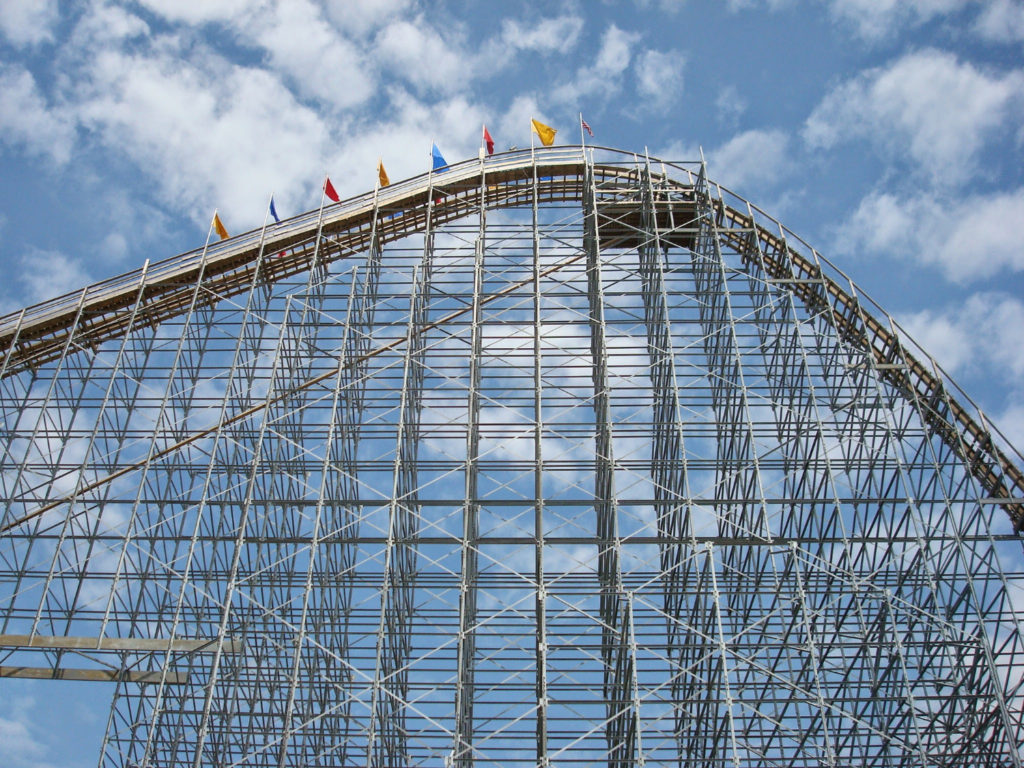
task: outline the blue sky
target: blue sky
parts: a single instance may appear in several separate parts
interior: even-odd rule
[[[282,216],[316,207],[325,171],[343,196],[371,188],[380,156],[393,181],[426,170],[432,139],[451,161],[477,155],[481,123],[486,123],[500,148],[528,145],[531,115],[559,129],[558,141],[578,142],[578,112],[593,126],[599,144],[680,160],[694,160],[703,148],[712,178],[774,215],[846,272],[903,324],[1019,445],[1024,443],[1024,345],[1024,172],[1024,2],[1017,0],[637,0],[633,2],[418,2],[414,0],[76,0],[2,0],[0,18],[0,311],[7,312],[202,244],[215,207],[232,233],[261,225],[271,192]],[[49,690],[26,684],[9,686],[0,707],[0,739],[13,766],[91,765],[106,713],[93,709],[93,687],[61,686],[62,704],[79,727],[53,729]]]

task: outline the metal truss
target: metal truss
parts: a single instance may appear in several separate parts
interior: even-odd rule
[[[108,681],[112,698],[99,766],[938,766],[1021,766],[1024,746],[1024,478],[1022,460],[943,371],[839,271],[768,215],[709,180],[701,163],[670,164],[613,150],[558,147],[471,160],[162,262],[0,319],[3,517],[0,521],[0,677]]]

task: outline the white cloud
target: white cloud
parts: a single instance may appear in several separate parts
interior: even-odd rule
[[[0,31],[14,45],[31,45],[53,40],[53,28],[58,20],[58,0],[4,0],[0,5]]]
[[[18,695],[13,689],[5,696],[0,712],[0,743],[4,752],[3,756],[5,768],[57,768],[57,763],[47,759],[51,754],[51,741],[48,730],[45,726],[46,718],[41,712],[34,698],[24,695]]]
[[[816,0],[819,4],[827,6],[829,13],[836,22],[851,26],[855,34],[866,40],[874,42],[894,35],[902,28],[921,25],[937,17],[954,13],[979,2],[979,0]],[[764,8],[772,12],[790,8],[799,5],[800,0],[725,0],[725,6],[733,13]]]
[[[115,261],[122,259],[129,254],[129,244],[125,235],[120,232],[110,232],[104,238],[100,244],[100,250],[109,258]]]
[[[182,2],[182,0],[138,0],[139,4],[169,21],[197,25],[216,22],[231,21],[253,12],[261,11],[254,0],[202,0],[202,2]]]
[[[664,146],[657,148],[653,151],[652,155],[666,161],[675,162],[681,161],[686,162],[690,162],[699,161],[701,157],[700,148],[694,144],[681,141],[675,141]]]
[[[92,283],[92,278],[80,265],[61,252],[50,250],[32,249],[21,257],[16,281],[19,292],[15,303],[24,306],[39,302],[78,290]]]
[[[974,330],[976,347],[1001,368],[1007,371],[1018,381],[1024,373],[1024,347],[1020,343],[1020,333],[1024,326],[1024,304],[1018,299],[997,294],[975,295],[968,301],[964,311],[966,325]]]
[[[498,133],[491,131],[498,147],[503,148],[510,146],[529,147],[530,134],[528,132],[531,118],[535,118],[550,125],[551,121],[540,107],[536,98],[532,95],[520,95],[515,98],[504,113],[496,122]]]
[[[622,73],[629,66],[632,46],[638,41],[640,36],[635,33],[629,33],[612,24],[608,28],[603,35],[601,47],[593,68],[599,74],[615,75]]]
[[[355,173],[340,175],[334,183],[340,194],[359,194],[372,187],[377,160],[381,155],[392,182],[427,171],[431,137],[435,137],[446,160],[452,162],[476,156],[479,143],[479,133],[466,133],[465,125],[481,125],[484,115],[480,109],[461,98],[423,103],[407,92],[396,89],[388,94],[392,107],[386,119],[365,123],[348,136],[339,159],[346,169],[356,169]],[[495,138],[501,143],[501,133],[492,129]]]
[[[454,34],[444,37],[421,19],[411,21],[398,21],[383,28],[376,39],[375,44],[379,61],[416,86],[422,88],[429,88],[444,92],[452,92],[464,86],[475,73],[471,55],[463,49],[461,43]]]
[[[789,168],[789,136],[781,130],[750,130],[736,135],[720,147],[709,152],[707,158],[709,176],[733,190],[742,190],[744,186],[765,184],[776,180]]]
[[[862,252],[911,259],[940,268],[952,281],[967,282],[989,277],[1005,270],[1024,271],[1024,245],[1019,228],[1010,223],[1024,221],[1024,188],[1014,190],[951,200],[925,194],[902,199],[892,194],[876,192],[864,198],[856,211],[841,228],[836,248],[841,252],[851,254]]]
[[[926,310],[900,317],[898,322],[906,332],[926,353],[937,361],[947,372],[952,373],[961,370],[971,360],[973,348],[971,330],[964,327],[946,313]]]
[[[584,23],[582,17],[571,15],[565,15],[546,19],[536,23],[521,22],[514,20],[503,21],[501,39],[511,50],[524,50],[545,53],[557,52],[566,53],[576,45]]]
[[[144,201],[127,189],[106,187],[101,182],[97,200],[101,215],[106,218],[108,232],[89,258],[101,265],[104,272],[110,271],[111,266],[133,257],[135,267],[139,262],[138,255],[154,242],[168,242],[175,234],[167,206],[162,205],[159,196],[154,204]],[[100,272],[101,267],[97,266],[95,271]]]
[[[112,44],[125,40],[148,35],[151,29],[145,21],[117,6],[94,2],[88,9],[78,23],[74,31],[72,46],[95,46]]]
[[[25,723],[12,719],[0,717],[0,743],[4,744],[6,749],[16,757],[22,758],[39,754],[42,750],[41,746],[33,739]]]
[[[1019,42],[1024,41],[1024,4],[1016,0],[990,0],[979,15],[975,23],[975,32],[985,39],[998,42]]]
[[[853,139],[867,139],[894,155],[909,154],[925,172],[937,179],[954,171],[959,177],[972,168],[976,156],[988,137],[1010,122],[1020,110],[1020,101],[1024,94],[1024,71],[1016,70],[1003,74],[984,73],[968,62],[961,62],[951,54],[934,50],[925,50],[906,55],[886,67],[869,70],[833,89],[814,110],[806,122],[803,134],[809,146],[828,149],[841,142]]]
[[[385,69],[417,89],[448,93],[465,90],[473,81],[488,78],[508,65],[518,53],[525,51],[545,54],[569,52],[576,44],[583,26],[583,19],[573,15],[563,15],[532,23],[515,20],[504,20],[500,34],[483,42],[477,51],[468,46],[460,27],[443,27],[432,24],[428,14],[420,14],[409,19],[397,18],[380,25],[369,51],[375,66]]]
[[[995,396],[1004,400],[986,408],[988,421],[1004,434],[1010,445],[1024,449],[1024,387],[1019,384],[1024,373],[1024,347],[1020,343],[1020,329],[1024,327],[1024,301],[1001,292],[981,292],[945,306],[913,313],[900,314],[897,319],[903,331],[923,348],[925,355],[912,346],[908,350],[919,359],[933,358],[945,372],[954,378],[969,377],[971,384],[977,385],[983,380],[1012,382]]]
[[[715,100],[715,104],[718,114],[718,119],[723,123],[727,125],[734,125],[746,110],[747,106],[746,100],[742,98],[735,86],[730,85],[721,90]]]
[[[361,104],[372,95],[375,84],[374,68],[365,52],[332,24],[326,9],[310,0],[215,0],[211,2],[191,3],[174,0],[140,0],[146,8],[167,20],[194,27],[210,24],[222,24],[231,29],[231,35],[266,52],[268,68],[287,76],[298,95],[318,100],[324,105],[343,108]]]
[[[28,145],[66,161],[78,126],[85,130],[92,145],[135,164],[152,182],[153,192],[172,211],[184,211],[203,228],[217,206],[232,233],[258,224],[271,189],[281,209],[301,209],[326,169],[342,193],[358,193],[370,187],[377,156],[382,154],[393,180],[423,171],[431,135],[440,138],[445,155],[453,161],[476,153],[477,136],[465,128],[484,119],[483,109],[458,96],[425,103],[399,84],[380,90],[378,68],[387,66],[412,85],[437,90],[464,87],[468,80],[494,72],[474,64],[496,51],[508,64],[517,52],[556,53],[576,45],[584,21],[568,14],[543,21],[531,28],[512,20],[476,53],[466,51],[459,30],[438,29],[429,16],[390,20],[390,10],[407,8],[404,2],[358,3],[363,25],[378,30],[356,46],[331,21],[341,12],[336,4],[322,8],[308,0],[247,2],[226,0],[196,10],[162,0],[145,0],[146,10],[180,26],[155,35],[141,17],[100,2],[81,15],[62,54],[60,121],[26,72],[5,73],[13,86],[0,91],[0,103],[12,104],[0,117],[8,129],[0,140]],[[261,65],[238,66],[211,50],[191,25],[229,23],[235,39],[266,53]],[[627,69],[635,37],[612,27],[605,32],[597,62],[600,77]],[[529,115],[511,126],[512,106],[504,116],[486,115],[499,144],[525,141]],[[133,229],[113,227],[121,234],[103,244],[103,253],[112,259],[139,240]],[[387,106],[368,115],[355,110],[373,96]],[[544,114],[530,98],[531,113],[543,120]],[[338,171],[365,167],[365,176]],[[317,113],[327,106],[333,118]]]
[[[682,93],[684,80],[683,73],[685,58],[680,52],[674,51],[664,52],[649,50],[641,54],[635,65],[639,93],[653,105],[659,108],[666,107],[677,99]]]
[[[572,81],[555,89],[552,95],[554,101],[577,103],[581,99],[597,93],[607,94],[616,92],[620,89],[622,75],[629,67],[632,57],[632,48],[640,40],[640,35],[624,31],[612,23],[604,32],[599,50],[594,62],[580,67]]]
[[[830,11],[833,17],[839,21],[851,23],[860,37],[870,40],[875,40],[888,37],[901,28],[925,23],[936,17],[959,11],[977,0],[829,0]]]
[[[764,5],[768,10],[773,11],[779,10],[793,6],[802,0],[725,0],[725,7],[729,9],[732,13],[737,13],[744,10],[750,10]]]
[[[23,147],[33,154],[48,157],[61,165],[68,161],[75,138],[74,125],[64,111],[50,106],[40,92],[32,75],[27,70],[14,66],[6,67],[0,64],[0,141],[10,145]]]
[[[1024,372],[1024,349],[1019,342],[1020,329],[1024,327],[1024,302],[997,291],[972,294],[967,300],[936,310],[926,310],[901,317],[899,323],[909,336],[948,373],[956,375],[970,368],[987,372],[991,375],[1018,380]]]
[[[633,0],[639,8],[649,8],[652,4],[656,4],[661,10],[671,14],[679,11],[687,4],[688,0]]]
[[[793,5],[796,0],[726,0],[726,5],[729,10],[734,13],[745,10],[755,8],[763,4],[771,11],[775,11]]]
[[[415,5],[415,0],[325,0],[325,9],[328,16],[338,28],[346,29],[354,36],[362,35],[389,21],[393,20]]]
[[[840,253],[853,254],[864,251],[875,254],[897,255],[904,258],[911,258],[916,254],[919,231],[941,217],[933,212],[938,204],[933,200],[923,201],[904,201],[889,193],[874,192],[863,199],[854,213],[841,227],[835,250]],[[928,221],[918,221],[923,214]]]
[[[289,76],[298,93],[337,107],[351,107],[361,104],[373,95],[376,81],[371,64],[353,43],[341,36],[323,16],[320,8],[307,0],[292,0],[280,2],[247,17],[241,25],[243,32],[268,52],[270,67]]]
[[[1021,398],[1015,397],[1013,402],[1000,413],[996,414],[992,420],[997,429],[1004,435],[1009,444],[1019,451],[1024,452],[1024,405],[1019,404]]]
[[[164,198],[175,208],[190,211],[197,222],[206,219],[214,207],[219,206],[230,229],[243,215],[262,211],[271,187],[285,198],[308,184],[326,155],[327,131],[320,117],[298,103],[283,85],[266,71],[231,66],[216,57],[193,55],[193,64],[184,64],[175,54],[130,55],[112,50],[97,55],[79,89],[78,110],[82,120],[112,151],[125,154],[155,179]]]

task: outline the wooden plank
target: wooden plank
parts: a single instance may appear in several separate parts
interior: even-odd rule
[[[0,666],[0,677],[46,680],[68,680],[104,682],[158,683],[163,679],[167,684],[174,685],[188,684],[190,673],[171,669],[164,674],[159,671],[143,670],[121,670],[66,668]]]

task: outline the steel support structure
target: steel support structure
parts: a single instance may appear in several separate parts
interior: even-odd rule
[[[0,499],[0,690],[14,676],[42,687],[102,680],[112,700],[98,759],[99,766],[643,766],[1021,766],[1024,746],[1024,461],[938,366],[845,276],[778,222],[708,179],[703,162],[673,164],[601,148],[555,147],[476,158],[226,240],[0,318]]]

